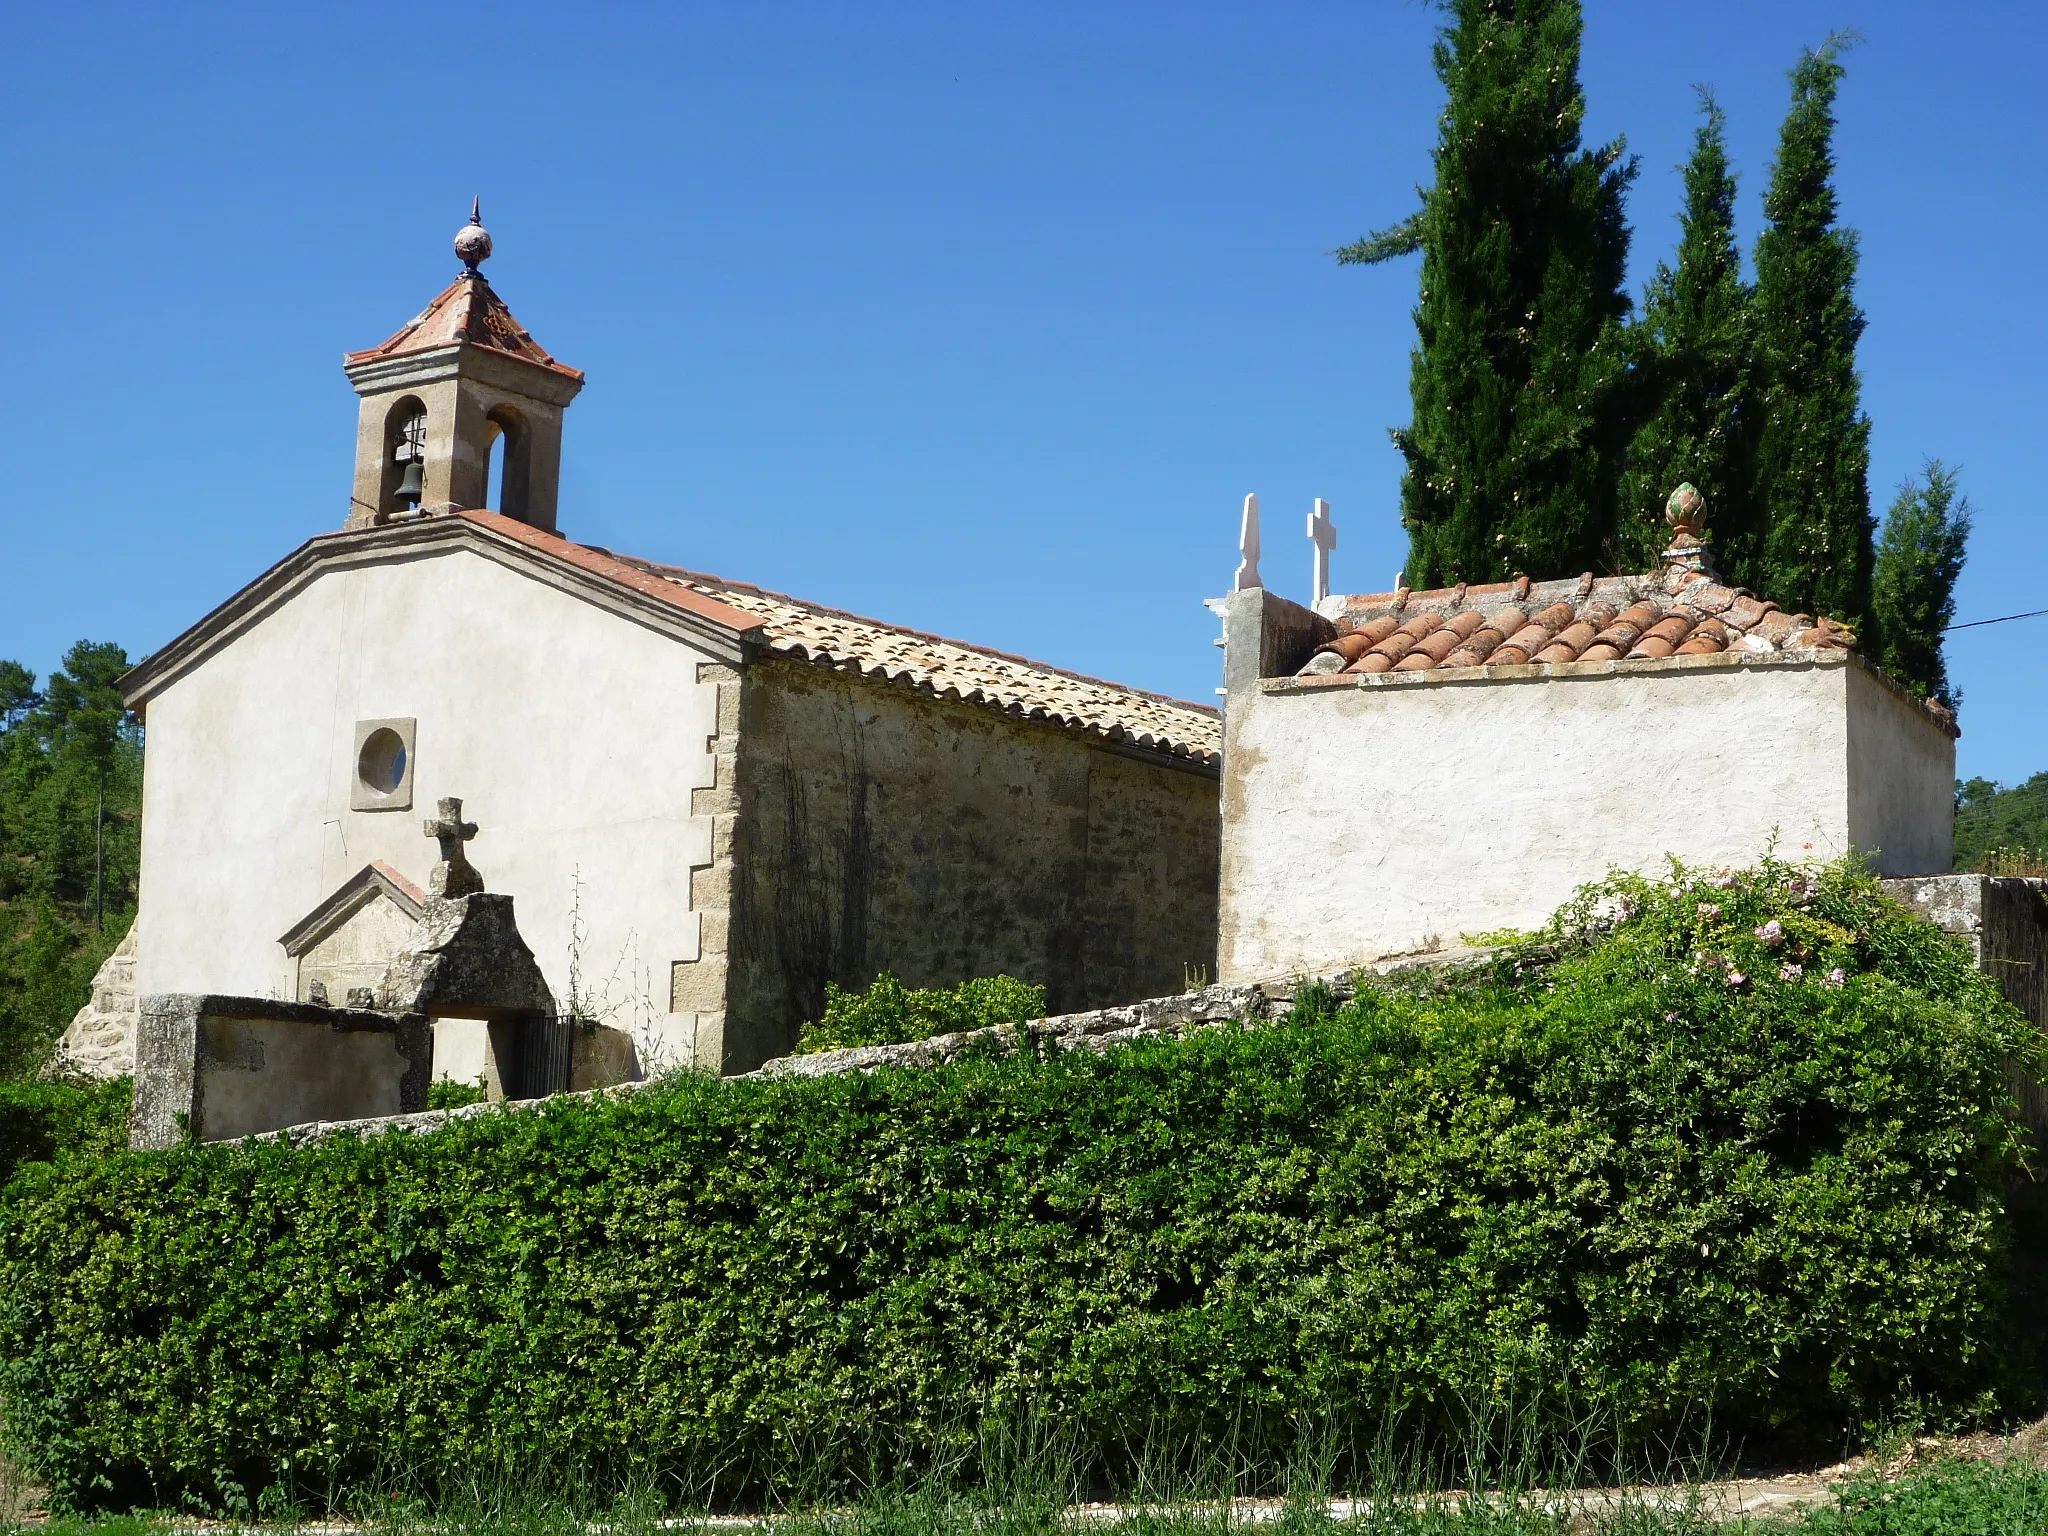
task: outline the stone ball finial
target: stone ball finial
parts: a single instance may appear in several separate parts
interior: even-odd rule
[[[1678,535],[1688,535],[1697,538],[1703,530],[1706,512],[1706,499],[1690,482],[1683,482],[1675,488],[1668,498],[1665,511],[1667,521]]]
[[[480,222],[480,196],[474,200],[469,222],[456,234],[453,244],[455,252],[471,273],[476,273],[479,264],[490,257],[493,248],[491,238]]]

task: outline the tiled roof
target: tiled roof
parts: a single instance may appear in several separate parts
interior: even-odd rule
[[[1215,765],[1221,762],[1221,723],[1216,709],[1060,669],[1020,657],[874,620],[712,575],[614,556],[688,590],[764,620],[771,652],[818,664],[857,671],[861,675],[1159,752]]]
[[[738,633],[759,633],[770,652],[825,666],[855,670],[861,675],[1192,761],[1215,767],[1221,763],[1221,723],[1216,709],[1054,667],[1028,659],[870,619],[743,583],[582,545],[488,511],[466,509],[455,516],[597,576],[690,610]]]
[[[1829,619],[1783,612],[1777,605],[1678,562],[1645,576],[1514,582],[1347,597],[1333,617],[1338,634],[1305,665],[1299,676],[1419,671],[1619,660],[1651,662],[1671,657],[1807,649],[1850,650],[1857,644],[1853,632]]]
[[[535,342],[479,273],[465,272],[435,298],[423,312],[379,346],[345,355],[345,366],[350,367],[463,343],[508,355],[581,382],[583,373],[558,362]]]

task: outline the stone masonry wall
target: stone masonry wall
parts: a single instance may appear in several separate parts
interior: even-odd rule
[[[1049,1006],[1062,1013],[1181,989],[1190,975],[1214,973],[1218,782],[1210,773],[1108,750],[1067,732],[781,657],[750,665],[742,684],[738,746],[723,1071],[744,1071],[791,1048],[799,1025],[822,1008],[826,982],[861,988],[886,968],[911,987],[943,986],[1001,972],[1047,986]]]
[[[1968,874],[1952,874],[1882,881],[1884,890],[1908,909],[1967,941],[1981,969],[1997,981],[2005,996],[2039,1028],[2048,1031],[2048,880]],[[2035,1130],[2048,1133],[2048,1089],[2015,1071],[2014,1084],[2025,1118]]]
[[[51,1066],[55,1075],[108,1079],[131,1075],[135,1069],[139,1012],[134,980],[136,931],[134,924],[96,974],[88,1003],[78,1011],[58,1042]]]

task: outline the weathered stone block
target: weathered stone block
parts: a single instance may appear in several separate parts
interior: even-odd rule
[[[553,1013],[553,996],[531,952],[518,932],[510,894],[478,892],[456,897],[430,899],[425,906],[413,942],[393,959],[375,993],[379,1008],[395,1012],[447,1013],[483,1017]]]
[[[390,1116],[424,1109],[432,1059],[432,1035],[427,1019],[419,1014],[386,1014],[275,1000],[211,995],[161,994],[145,998],[140,1009],[131,1146],[156,1150],[178,1144],[188,1132],[201,1142],[231,1139],[320,1120]]]

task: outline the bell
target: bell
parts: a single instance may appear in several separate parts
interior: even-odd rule
[[[416,506],[423,497],[423,479],[421,461],[415,458],[406,462],[402,477],[396,489],[395,495],[401,502]]]

